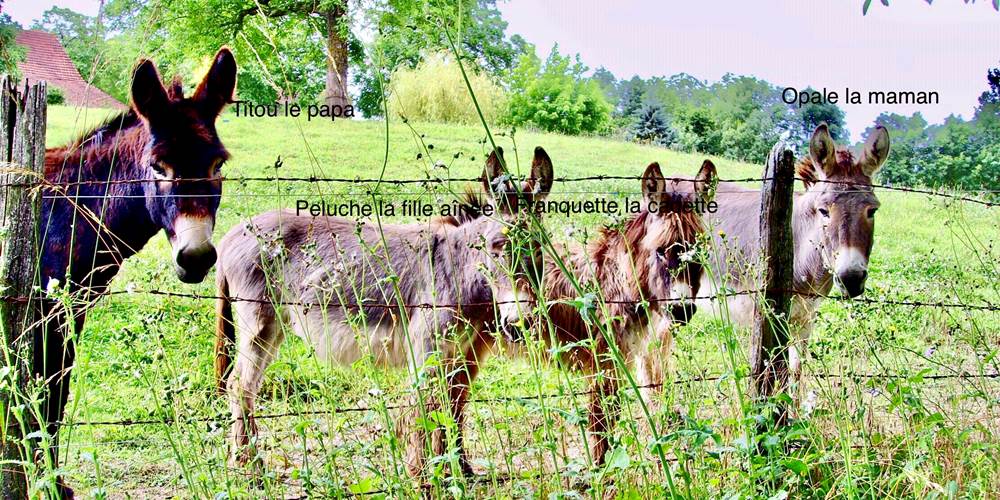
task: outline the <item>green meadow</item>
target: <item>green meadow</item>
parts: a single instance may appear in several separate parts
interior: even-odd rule
[[[810,345],[803,393],[808,404],[789,427],[751,438],[746,432],[761,415],[747,400],[747,333],[705,313],[674,332],[673,371],[651,411],[661,437],[655,444],[633,394],[626,390],[608,466],[592,467],[585,452],[586,398],[572,395],[588,386],[582,375],[564,373],[537,360],[496,355],[485,364],[473,388],[468,413],[466,443],[477,477],[450,477],[441,470],[450,457],[438,457],[423,491],[448,497],[657,498],[673,492],[689,498],[823,498],[847,495],[864,498],[985,498],[1000,492],[1000,359],[1000,314],[997,310],[881,304],[883,300],[957,304],[1000,304],[1000,209],[933,196],[876,189],[881,203],[865,301],[825,300]],[[273,498],[369,496],[408,497],[420,494],[401,466],[384,408],[402,400],[406,377],[361,366],[331,369],[318,361],[300,339],[290,335],[265,377],[256,414],[281,416],[259,419],[264,472],[227,468],[228,403],[214,388],[215,301],[142,293],[149,290],[215,295],[213,275],[194,287],[175,280],[167,239],[159,235],[125,265],[112,287],[123,293],[104,298],[89,314],[73,375],[72,394],[60,440],[62,467],[79,495],[98,497]],[[483,127],[390,121],[242,118],[226,112],[218,122],[219,135],[232,156],[222,170],[228,178],[309,177],[460,180],[439,184],[382,184],[374,195],[370,184],[246,180],[225,182],[215,240],[243,219],[272,208],[294,208],[298,200],[334,202],[417,199],[446,204],[480,173],[489,147]],[[495,127],[490,130],[516,172],[527,173],[534,146],[543,146],[552,158],[556,177],[639,176],[648,164],[658,160],[667,175],[694,176],[705,157],[595,137],[568,136]],[[556,182],[550,200],[639,198],[639,180]],[[106,111],[49,106],[48,146],[63,144],[107,116]],[[544,221],[554,240],[581,245],[614,215],[549,216]],[[723,179],[760,177],[764,167],[712,157]],[[665,451],[667,471],[652,447]],[[118,420],[135,425],[101,425]]]

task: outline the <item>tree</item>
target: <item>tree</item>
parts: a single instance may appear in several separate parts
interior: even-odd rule
[[[709,154],[720,154],[722,137],[718,125],[713,118],[709,110],[702,108],[687,108],[677,115],[677,122],[682,128],[680,141],[682,148],[688,151]]]
[[[937,151],[933,146],[929,133],[928,124],[920,112],[908,117],[894,113],[881,113],[874,122],[888,129],[891,139],[891,152],[878,174],[880,181],[889,184],[912,185],[928,184],[935,175],[932,171],[937,162]],[[861,145],[876,130],[874,125],[867,128],[861,135]]]
[[[388,84],[392,74],[402,68],[414,69],[428,53],[453,52],[445,31],[450,31],[464,59],[498,80],[508,80],[518,57],[530,47],[518,34],[508,38],[505,34],[507,25],[497,9],[495,0],[472,0],[460,2],[445,0],[389,0],[383,4],[366,12],[367,21],[377,34],[367,55],[357,57],[356,63],[360,69],[355,74],[355,81],[360,90],[357,107],[367,116],[381,116],[383,112],[383,89],[380,84]]]
[[[634,141],[665,146],[671,146],[677,142],[679,138],[677,131],[671,126],[668,120],[663,113],[660,106],[654,104],[644,106],[635,116],[635,120],[632,127],[632,137]]]
[[[593,80],[598,84],[605,96],[606,100],[610,103],[616,103],[620,100],[620,95],[618,87],[618,82],[613,73],[604,67],[602,66],[595,70],[591,78]]]
[[[684,73],[679,73],[668,78],[658,77],[653,77],[644,83],[646,99],[661,104],[667,114],[672,116],[680,113],[683,108],[704,106],[711,102],[713,97],[704,83],[691,75]]]
[[[323,98],[324,103],[331,106],[345,107],[351,103],[348,93],[348,64],[350,40],[351,36],[348,21],[348,5],[346,0],[255,0],[245,2],[236,12],[223,20],[222,25],[231,27],[234,34],[244,29],[248,17],[257,15],[270,19],[277,19],[290,16],[301,17],[311,20],[318,16],[317,29],[324,35],[326,50],[326,71]]]
[[[829,126],[830,134],[836,142],[848,142],[848,132],[845,127],[844,112],[835,104],[826,102],[822,103],[810,103],[794,108],[793,116],[789,126],[792,138],[801,151],[807,150],[808,141],[816,127],[820,124],[825,122]],[[804,92],[814,92],[811,88],[807,88]]]
[[[533,51],[521,57],[514,72],[508,116],[508,121],[515,125],[526,124],[536,126],[544,130],[572,134],[600,131],[609,123],[611,108],[596,82],[583,76],[587,69],[580,61],[578,56],[574,59],[559,54],[556,44],[543,65]]]
[[[23,60],[24,54],[23,50],[15,44],[16,33],[20,29],[20,25],[15,22],[6,14],[0,14],[0,73],[4,73],[16,76],[20,75],[17,64]]]
[[[993,142],[1000,142],[1000,68],[992,68],[987,71],[987,77],[988,89],[981,94],[978,100],[979,104],[976,110],[975,119],[980,128],[984,133],[993,137]]]
[[[155,55],[164,72],[194,73],[197,68],[189,66],[192,61],[203,61],[206,55],[214,53],[221,45],[231,45],[240,63],[239,96],[262,101],[278,99],[312,100],[318,98],[327,104],[344,106],[350,102],[347,92],[348,62],[360,46],[350,31],[346,0],[178,0],[170,2],[145,2],[141,0],[111,0],[106,11],[116,30],[131,38],[133,46],[155,48]]]
[[[478,111],[472,100],[465,80],[453,57],[448,53],[429,54],[415,69],[401,67],[392,75],[391,94],[388,104],[390,114],[404,116],[410,120],[472,124],[480,124],[479,110],[489,123],[495,123],[507,110],[507,97],[504,90],[484,72],[473,67],[466,67],[466,75],[479,107]]]
[[[617,111],[618,116],[631,119],[637,113],[641,110],[645,99],[645,83],[637,76],[633,76],[628,82],[622,82],[620,89],[620,97],[618,102]]]

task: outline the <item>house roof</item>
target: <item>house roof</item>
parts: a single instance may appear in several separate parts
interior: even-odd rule
[[[59,88],[64,94],[68,104],[78,106],[124,109],[123,104],[99,89],[87,83],[81,76],[56,36],[50,33],[34,30],[23,30],[16,35],[16,43],[26,48],[26,58],[18,66],[24,78],[31,82],[44,80],[48,82],[49,86]]]

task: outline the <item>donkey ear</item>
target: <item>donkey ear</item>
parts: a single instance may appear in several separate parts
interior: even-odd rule
[[[502,213],[510,214],[517,210],[517,194],[514,190],[505,168],[505,163],[503,159],[503,148],[498,146],[489,156],[486,162],[481,180],[488,196]]]
[[[496,150],[492,151],[486,161],[483,174],[481,178],[484,188],[488,194],[494,191],[493,186],[494,182],[498,180],[504,173],[503,151],[503,147],[497,147]]]
[[[142,59],[137,65],[133,73],[133,78],[131,88],[131,97],[133,107],[138,114],[148,120],[154,120],[165,112],[169,105],[169,101],[166,91],[161,83],[159,74],[154,63],[150,60]]]
[[[858,163],[865,175],[871,177],[876,173],[887,158],[890,148],[890,141],[887,129],[881,125],[877,125],[875,130],[868,138],[861,153]]]
[[[237,67],[235,59],[231,51],[224,46],[218,51],[208,72],[193,94],[192,99],[200,104],[204,113],[208,116],[215,117],[221,112],[225,105],[232,101],[236,82]]]
[[[809,142],[809,154],[815,169],[818,175],[823,178],[829,177],[833,174],[836,164],[836,146],[829,132],[828,125],[824,122],[819,125],[815,130]]]
[[[652,212],[657,212],[659,207],[666,198],[666,181],[657,162],[653,162],[647,167],[642,177],[642,189],[644,206]]]
[[[542,201],[549,193],[553,184],[553,168],[551,160],[543,148],[539,146],[535,148],[533,158],[530,178],[525,181],[522,186],[522,191],[534,202]]]
[[[714,199],[718,180],[717,171],[715,165],[710,160],[705,159],[695,179],[694,186],[695,192],[704,203],[708,203]]]

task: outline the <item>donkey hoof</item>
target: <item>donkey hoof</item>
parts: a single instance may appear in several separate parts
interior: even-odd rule
[[[256,448],[250,445],[246,445],[230,455],[229,462],[230,467],[235,468],[248,468],[258,470],[263,470],[263,461],[257,452]]]
[[[70,500],[75,498],[75,494],[72,488],[71,488],[66,484],[65,480],[62,476],[58,476],[56,484],[56,494],[57,498],[64,500]]]
[[[470,462],[466,457],[461,457],[458,461],[460,475],[467,477],[472,477],[476,475]]]

